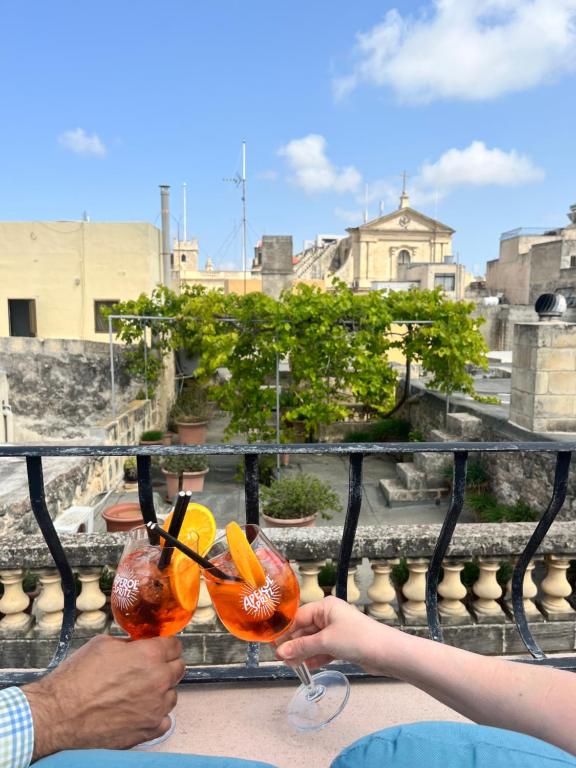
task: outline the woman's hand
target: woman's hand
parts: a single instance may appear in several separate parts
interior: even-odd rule
[[[292,666],[305,662],[312,668],[323,666],[333,660],[339,659],[355,663],[372,673],[387,674],[383,669],[383,661],[382,644],[387,633],[399,634],[388,627],[381,625],[344,601],[334,597],[328,597],[320,601],[304,605],[299,608],[294,622],[289,632],[281,638],[276,649],[276,657]]]

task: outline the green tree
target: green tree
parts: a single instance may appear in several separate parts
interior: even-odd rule
[[[200,359],[195,375],[203,382],[211,382],[217,367],[229,368],[230,381],[211,385],[211,395],[230,415],[229,433],[247,433],[251,439],[266,439],[274,435],[275,377],[277,359],[290,359],[290,379],[282,395],[284,425],[301,422],[308,437],[315,436],[320,426],[349,416],[358,405],[373,414],[385,415],[395,407],[398,371],[390,362],[391,350],[398,349],[409,361],[418,362],[431,377],[430,386],[446,394],[459,390],[475,396],[469,365],[486,367],[486,347],[479,331],[480,320],[470,318],[472,304],[449,301],[441,291],[373,292],[357,296],[343,282],[335,281],[330,292],[299,283],[276,300],[258,292],[241,296],[195,286],[177,293],[158,287],[150,296],[117,305],[113,313],[169,317],[172,321],[158,324],[153,337],[154,356],[158,361],[171,350],[183,349]],[[119,337],[133,346],[135,357],[134,369],[142,376],[143,320],[120,320]],[[428,324],[409,324],[426,320]]]

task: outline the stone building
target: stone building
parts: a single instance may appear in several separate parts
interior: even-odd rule
[[[410,207],[408,194],[404,191],[401,196],[399,208],[393,212],[348,229],[348,236],[322,245],[315,243],[298,256],[298,262],[295,269],[297,278],[313,277],[323,279],[328,286],[333,277],[339,278],[358,292],[381,289],[404,290],[411,288],[432,289],[440,286],[450,297],[463,298],[466,286],[471,280],[464,267],[454,262],[452,250],[452,228]]]
[[[572,205],[568,214],[570,222],[569,226],[546,230],[521,228],[506,232],[501,236],[499,256],[496,260],[489,261],[487,265],[486,286],[491,295],[500,297],[502,303],[514,305],[533,305],[538,296],[544,293],[561,293],[567,298],[568,310],[567,318],[576,320],[576,205]]]
[[[100,310],[117,302],[136,298],[142,293],[149,293],[163,279],[159,229],[147,223],[94,223],[86,221],[58,221],[54,222],[0,222],[0,337],[24,336],[48,339],[107,340],[108,325]]]

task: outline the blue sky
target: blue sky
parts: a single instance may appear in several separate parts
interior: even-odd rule
[[[247,194],[249,254],[262,234],[293,235],[295,250],[318,233],[340,233],[361,222],[367,193],[369,217],[395,209],[404,170],[413,206],[457,229],[453,247],[472,271],[483,272],[486,260],[497,257],[500,232],[517,227],[565,225],[568,206],[576,201],[574,130],[576,122],[576,0],[434,0],[430,2],[321,0],[286,3],[222,0],[204,3],[181,0],[88,3],[68,0],[2,0],[0,56],[2,119],[0,123],[0,219],[5,220],[80,219],[85,210],[93,221],[147,221],[159,225],[159,183],[170,183],[173,236],[182,225],[182,182],[187,184],[188,234],[199,237],[202,266],[209,255],[218,267],[241,266],[241,201],[236,185],[222,180],[241,171],[241,140],[247,141]]]

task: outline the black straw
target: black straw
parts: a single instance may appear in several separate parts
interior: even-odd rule
[[[171,536],[177,539],[179,535],[190,500],[192,495],[190,491],[186,492],[180,491],[178,495],[172,515],[168,531]],[[164,545],[158,564],[159,569],[164,570],[170,563],[172,556],[173,549]]]
[[[152,531],[156,533],[170,544],[193,560],[205,570],[207,570],[217,578],[221,580],[240,582],[244,582],[241,578],[227,574],[215,566],[211,561],[194,551],[162,529],[157,523],[149,522],[145,525]]]

